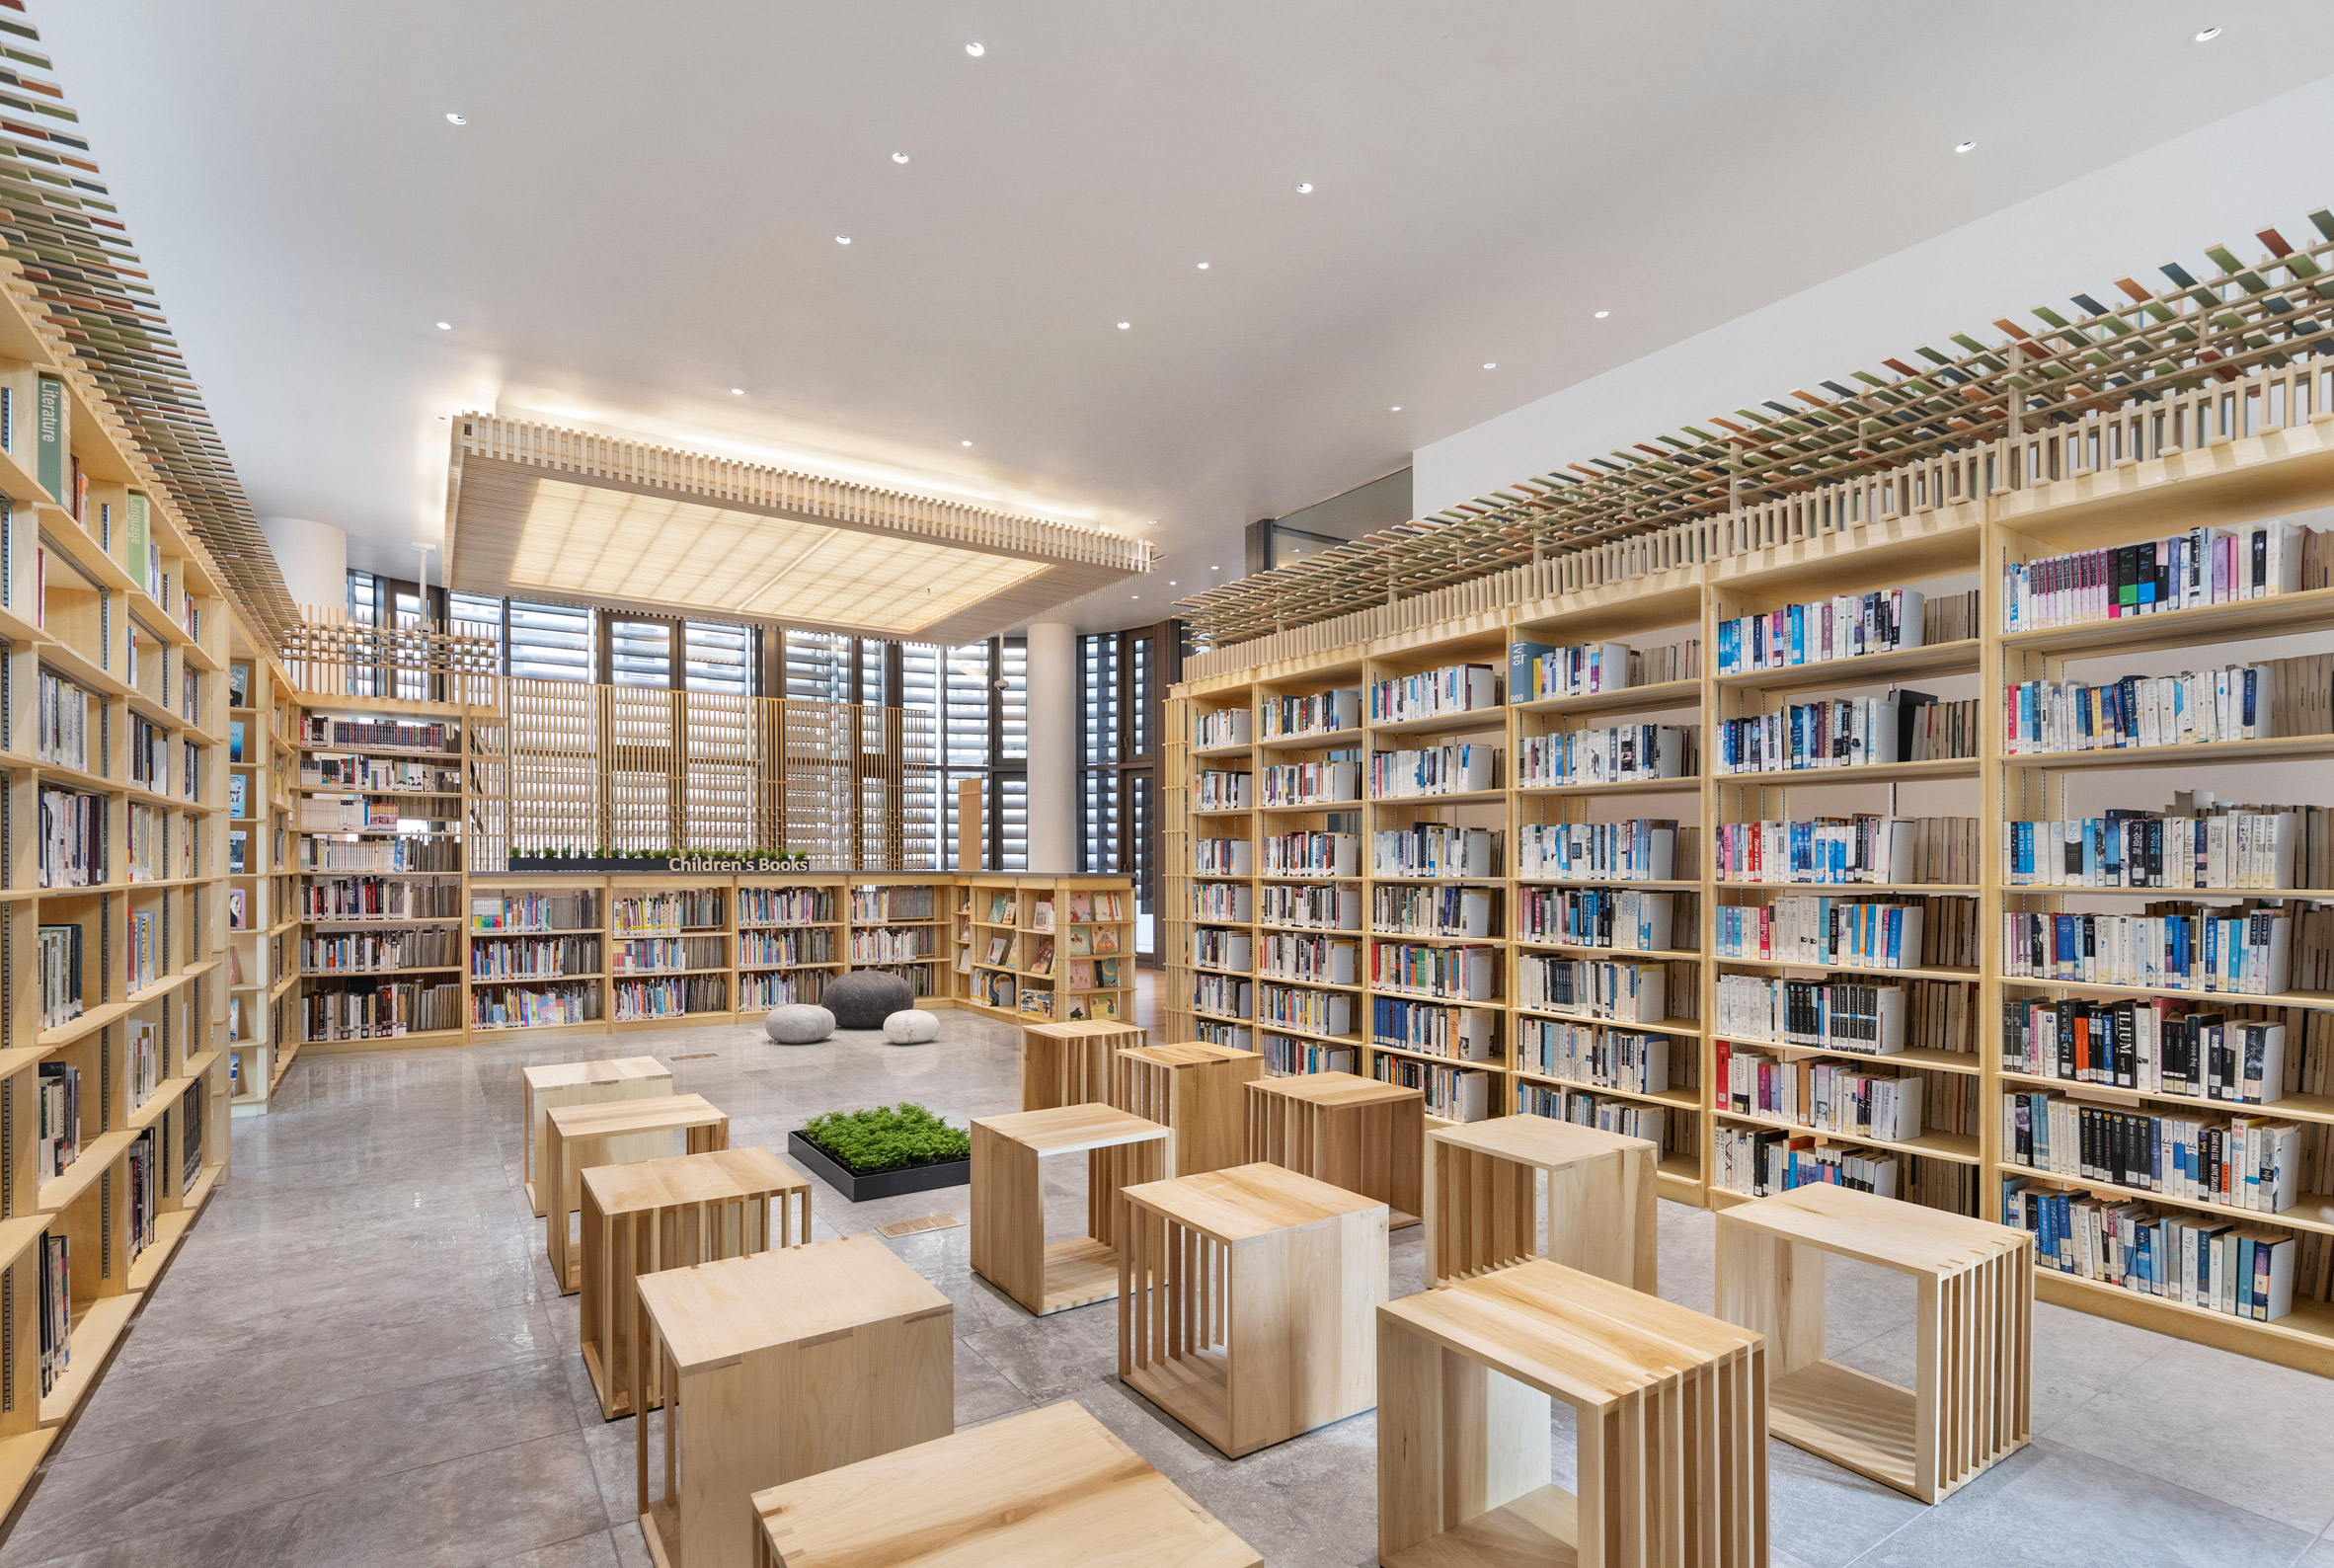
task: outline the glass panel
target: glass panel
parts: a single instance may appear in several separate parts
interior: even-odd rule
[[[684,623],[685,684],[690,691],[717,692],[742,697],[752,694],[750,659],[752,642],[751,629],[739,625],[692,620]]]
[[[1119,716],[1119,639],[1114,633],[1082,637],[1081,679],[1082,762],[1089,765],[1119,761],[1118,730]]]
[[[1025,760],[1027,756],[1027,660],[1026,639],[1018,637],[1003,638],[999,669],[1002,705],[996,755],[999,760]]]
[[[592,611],[581,606],[530,602],[513,599],[509,603],[510,641],[509,654],[510,675],[520,677],[589,681],[594,678]]]
[[[1154,915],[1155,873],[1153,835],[1155,824],[1152,804],[1153,775],[1147,770],[1128,772],[1124,776],[1133,830],[1129,836],[1132,864],[1128,869],[1133,879],[1136,909],[1136,951],[1138,955],[1156,955],[1156,923]]]
[[[1082,831],[1079,870],[1088,873],[1114,873],[1120,870],[1120,805],[1117,768],[1103,767],[1083,770],[1080,783]]]
[[[985,767],[991,760],[989,726],[989,644],[981,643],[948,649],[945,679],[945,760],[950,767]]]
[[[672,684],[670,624],[663,621],[612,619],[609,628],[610,681],[613,685],[669,689]]]
[[[937,645],[912,643],[901,645],[902,707],[905,714],[922,718],[920,728],[909,718],[906,733],[916,741],[912,753],[902,757],[910,766],[902,807],[906,837],[905,854],[909,865],[944,869],[953,853],[953,827],[942,821],[943,796],[949,794],[934,769],[939,760],[939,688],[941,651]]]
[[[991,802],[1001,821],[1000,870],[1017,872],[1027,870],[1028,821],[1026,774],[1016,772],[995,774],[990,795]]]
[[[847,635],[788,628],[785,633],[786,694],[789,698],[829,702],[850,701],[851,640]]]
[[[375,624],[376,610],[375,589],[376,580],[372,574],[352,571],[348,573],[349,592],[349,613],[352,623],[367,626]]]
[[[449,629],[455,635],[490,640],[494,645],[499,666],[503,645],[503,601],[499,596],[483,595],[461,591],[451,591],[447,594]]]
[[[1148,635],[1131,638],[1132,680],[1129,701],[1130,717],[1128,752],[1130,757],[1149,757],[1153,751],[1152,725],[1155,703],[1152,687],[1155,667],[1153,639]]]

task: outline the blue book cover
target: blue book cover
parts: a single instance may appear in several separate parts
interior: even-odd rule
[[[1535,690],[1534,661],[1555,651],[1550,645],[1518,641],[1510,644],[1510,667],[1508,689],[1512,703],[1526,701],[1542,694]]]

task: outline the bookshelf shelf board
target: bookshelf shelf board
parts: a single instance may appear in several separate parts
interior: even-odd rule
[[[1548,941],[1519,937],[1514,940],[1514,945],[1519,948],[1584,954],[1645,962],[1681,961],[1700,962],[1703,955],[1693,950],[1644,950]],[[1473,940],[1498,941],[1497,937]]]
[[[730,965],[705,968],[681,968],[623,970],[610,972],[609,979],[619,980],[730,973]]]
[[[89,1006],[80,1016],[39,1032],[38,1045],[44,1050],[53,1050],[119,1021],[131,1011],[134,1004],[125,1000]]]
[[[1335,875],[1327,873],[1298,873],[1294,874],[1266,874],[1250,879],[1234,876],[1227,879],[1217,879],[1212,874],[1206,880],[1251,880],[1273,883],[1316,883],[1359,884],[1364,880],[1361,875]],[[1382,881],[1395,880],[1425,883],[1431,879],[1398,879],[1378,878]],[[1482,882],[1499,880],[1478,878],[1470,880]]]
[[[1982,771],[1979,757],[1926,759],[1903,762],[1715,774],[1712,779],[1721,786],[1761,787],[1789,787],[1796,784],[1844,785],[1969,779],[1978,779]]]
[[[2026,1089],[2102,1097],[2090,1102],[2105,1108],[2120,1108],[2126,1101],[2137,1100],[2196,1114],[2218,1113],[2327,1123],[2334,1123],[2334,1096],[2291,1093],[2267,1104],[2207,1099],[2195,1096],[2130,1089],[2042,1076],[2004,1068],[1997,1074],[2004,1083],[2018,1085]]]
[[[485,976],[471,975],[471,983],[500,985],[516,984],[527,985],[571,981],[602,980],[612,978],[604,972],[566,974]]]
[[[188,1207],[157,1215],[154,1218],[154,1237],[131,1263],[125,1279],[125,1287],[130,1294],[141,1295],[152,1287],[198,1215],[197,1207]]]
[[[2224,767],[2264,761],[2316,759],[2334,756],[2334,734],[2167,745],[2111,747],[2060,752],[2023,752],[2004,755],[2001,765],[2006,769],[2028,768],[2054,770],[2176,767]]]
[[[1270,805],[1258,808],[1259,815],[1272,817],[1306,816],[1359,810],[1365,802],[1358,796],[1339,799]]]
[[[1245,979],[1251,978],[1254,972],[1247,970],[1228,969],[1195,964],[1192,968],[1197,973]]]
[[[1715,683],[1722,689],[1773,690],[1844,687],[1885,684],[1907,675],[1978,674],[1982,641],[1974,637],[1933,645],[1770,668],[1715,675]]]
[[[464,917],[456,915],[428,917],[406,917],[321,916],[310,918],[295,916],[270,928],[268,934],[272,935],[302,923],[321,928],[355,927],[405,927],[409,926],[461,925]],[[521,934],[507,931],[479,931],[473,936],[500,936]]]
[[[1571,887],[1646,891],[1696,892],[1703,886],[1699,881],[1689,880],[1621,879],[1543,875],[1518,875],[1513,880],[1521,885]],[[1494,879],[1473,879],[1479,881],[1498,881]]]
[[[1503,884],[1506,879],[1499,872],[1486,876],[1453,876],[1432,877],[1398,876],[1383,874],[1374,875],[1368,880],[1383,886],[1423,887],[1443,886],[1472,886],[1490,889]],[[1317,879],[1267,879],[1272,880],[1317,880],[1360,881],[1360,878]]]
[[[1497,934],[1474,936],[1436,932],[1391,930],[1372,927],[1366,931],[1328,933],[1368,938],[1376,942],[1397,942],[1413,945],[1469,946],[1499,945],[1509,940]]]
[[[52,761],[41,760],[35,763],[42,783],[59,785],[82,793],[111,795],[122,791],[124,787],[120,781]]]
[[[545,1036],[557,1034],[603,1034],[607,1032],[608,1019],[600,1018],[551,1024],[508,1023],[499,1024],[473,1023],[467,1027],[470,1035],[524,1032]],[[370,1049],[376,1042],[349,1042],[349,1049]],[[449,1038],[449,1043],[460,1038],[464,1031],[457,1029],[439,1032]]]
[[[1196,1017],[1217,1021],[1239,1023],[1252,1023],[1256,1021],[1241,1015],[1211,1011],[1194,1006],[1193,1011]]]
[[[2334,900],[2334,889],[2313,888],[2155,887],[2112,887],[2066,886],[2027,883],[2005,883],[2000,890],[2007,897],[2099,896],[2156,899],[2250,899]]]
[[[114,1162],[127,1152],[136,1137],[128,1131],[117,1131],[101,1135],[85,1143],[78,1157],[59,1175],[39,1185],[36,1201],[40,1212],[48,1214],[61,1213],[85,1194]]]
[[[1713,1031],[1713,1038],[1750,1049],[1785,1054],[1792,1060],[1820,1058],[1903,1066],[1980,1076],[1982,1072],[1976,1053],[1958,1053],[1912,1047],[1896,1054],[1878,1055],[1833,1048],[1814,1047],[1793,1043],[1755,1040]]]
[[[1657,1173],[1660,1178],[1689,1184],[1698,1189],[1702,1186],[1698,1163],[1692,1156],[1681,1154],[1667,1154],[1660,1160]]]
[[[1469,998],[1444,995],[1421,989],[1383,984],[1375,984],[1368,987],[1375,993],[1404,999],[1480,1009],[1501,1009],[1506,1005],[1503,998]]]
[[[44,1046],[0,1050],[0,1080],[4,1080],[44,1060],[51,1055],[52,1048]]]
[[[2257,993],[2161,986],[2152,987],[2021,977],[2002,976],[2002,985],[2067,990],[2104,996],[2143,998],[2162,997],[2207,1000],[2217,1004],[2303,1008],[2317,1010],[2334,1009],[2334,992],[2310,991],[2290,991],[2278,993]]]
[[[1362,1047],[1369,1043],[1357,1031],[1341,1035],[1321,1033],[1297,1026],[1266,1019],[1229,1019],[1222,1015],[1204,1015],[1241,1023],[1251,1023],[1259,1030],[1334,1045]]]
[[[1413,720],[1369,724],[1365,726],[1366,733],[1373,737],[1378,736],[1446,733],[1456,734],[1505,729],[1508,709],[1504,704],[1484,707]]]
[[[1256,744],[1260,751],[1306,751],[1335,750],[1345,746],[1360,745],[1364,732],[1359,724],[1348,730],[1321,730],[1302,735],[1270,735],[1260,738]],[[1206,753],[1194,752],[1195,757]]]
[[[2271,1213],[2202,1202],[2097,1180],[2027,1167],[1999,1160],[1995,1168],[2004,1175],[2024,1176],[2075,1188],[2224,1216],[2234,1223],[2254,1225],[2284,1225],[2298,1230],[2334,1235],[2334,1195],[2304,1193],[2298,1203],[2285,1210]]]
[[[144,1102],[127,1112],[124,1119],[126,1131],[134,1133],[155,1125],[177,1105],[179,1099],[194,1082],[196,1074],[189,1073],[163,1081],[148,1096]]]
[[[354,755],[456,761],[468,759],[471,754],[458,751],[429,751],[372,745],[327,745],[302,744],[295,748],[306,755]],[[502,759],[480,754],[477,759],[484,761],[497,761]]]
[[[44,1429],[64,1424],[102,1374],[113,1352],[143,1298],[138,1292],[96,1297],[73,1322],[69,1333],[70,1361],[65,1372],[39,1401],[39,1422]]]
[[[2334,623],[2334,587],[2158,613],[2006,632],[2000,640],[2005,653],[2036,653],[2077,658],[2111,652],[2119,654],[2162,650],[2238,639],[2266,637],[2323,628]]]
[[[1674,796],[1701,788],[1701,775],[1686,775],[1677,779],[1624,779],[1616,784],[1517,784],[1514,790],[1521,796]]]
[[[455,800],[461,798],[462,790],[398,790],[376,791],[302,785],[293,793],[297,796],[341,800]],[[259,764],[237,763],[236,767],[253,767]]]
[[[1257,980],[1283,985],[1292,985],[1315,989],[1360,992],[1370,987],[1359,982],[1336,982],[1258,970],[1254,977]],[[1377,987],[1382,994],[1413,994],[1389,992],[1384,987]]]
[[[1244,817],[1254,815],[1257,809],[1252,807],[1238,808],[1194,808],[1191,815],[1195,817],[1217,818]]]
[[[2296,1297],[2288,1317],[2259,1322],[2129,1290],[2038,1265],[2035,1273],[2036,1298],[2184,1338],[2197,1339],[2244,1355],[2272,1361],[2322,1376],[2334,1376],[2334,1304]]]
[[[1773,1130],[1865,1146],[1877,1147],[1974,1165],[1982,1163],[1978,1136],[1926,1132],[1909,1140],[1897,1140],[1808,1126],[1775,1118],[1719,1108],[1713,1113],[1721,1119]]]
[[[46,633],[40,625],[6,607],[0,607],[0,637],[12,643],[28,647],[38,646],[45,640]]]
[[[1703,684],[1698,676],[1584,695],[1553,697],[1511,703],[1512,710],[1518,713],[1585,715],[1699,706]]]
[[[1408,1046],[1373,1039],[1365,1042],[1369,1050],[1375,1053],[1394,1055],[1461,1069],[1473,1068],[1494,1072],[1503,1072],[1507,1070],[1504,1058],[1476,1059],[1460,1058]]]
[[[159,999],[173,992],[207,970],[198,971],[191,965],[172,974],[160,978],[145,986],[125,992],[124,1002],[131,1008],[141,1006]]]
[[[1585,1013],[1565,1012],[1519,1006],[1509,1009],[1520,1016],[1546,1018],[1574,1023],[1595,1024],[1629,1030],[1650,1031],[1680,1035],[1701,1035],[1702,1027],[1698,1021],[1689,1019],[1668,1019],[1646,1022],[1627,1021]]]
[[[773,973],[800,970],[827,970],[848,968],[847,962],[842,961],[810,962],[775,964],[742,964],[739,967],[739,973]]]
[[[123,697],[127,707],[154,722],[165,731],[174,734],[184,732],[191,738],[198,738],[198,744],[208,744],[209,738],[178,716],[167,705],[133,686],[127,689]]]
[[[1714,883],[1715,892],[1769,893],[1785,895],[1818,894],[1838,895],[1977,896],[1981,890],[1974,884],[1816,883],[1750,882],[1719,880]],[[2160,896],[2160,890],[2145,890],[2152,896]]]
[[[36,901],[44,896],[41,890],[35,888],[23,889],[0,889],[0,903]]]
[[[1511,1068],[1514,1076],[1530,1081],[1555,1085],[1578,1091],[1672,1107],[1690,1112],[1705,1110],[1695,1086],[1674,1087],[1660,1091],[1643,1091],[1620,1088],[1548,1074],[1529,1067]]]
[[[464,974],[463,966],[456,964],[400,966],[369,969],[304,969],[296,972],[296,979],[364,979],[439,973]]]
[[[345,925],[427,925],[458,920],[459,917],[444,917],[418,919],[366,919],[360,918],[321,919],[305,922],[322,927]],[[267,934],[272,936],[291,929],[303,923],[301,917],[294,915],[268,927]]]
[[[742,922],[738,926],[738,931],[774,930],[816,930],[838,929],[848,922],[838,919],[829,921],[784,923]]]
[[[117,676],[68,643],[55,640],[55,633],[46,633],[47,640],[39,647],[38,656],[39,665],[98,695],[111,698],[126,698],[131,688]]]
[[[1711,962],[1736,968],[1816,971],[1826,974],[1858,978],[1871,977],[1874,984],[1902,979],[1921,979],[1963,981],[1976,981],[1980,977],[1979,969],[1950,967],[1882,969],[1860,966],[1774,960],[1718,954],[1711,956]]]
[[[1503,787],[1479,790],[1427,793],[1404,796],[1372,797],[1365,803],[1374,808],[1385,809],[1458,806],[1477,804],[1505,803],[1508,793]]]

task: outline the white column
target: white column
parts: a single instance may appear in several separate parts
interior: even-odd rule
[[[1076,756],[1079,692],[1078,643],[1075,629],[1066,623],[1045,622],[1027,627],[1028,762],[1028,869],[1035,874],[1063,874],[1077,871],[1076,813]]]
[[[312,604],[341,608],[348,604],[348,537],[343,528],[293,517],[266,517],[258,520],[282,574],[288,594],[296,606]],[[401,575],[411,575],[415,565],[410,556]]]

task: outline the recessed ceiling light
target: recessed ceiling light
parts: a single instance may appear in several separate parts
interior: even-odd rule
[[[984,45],[977,41],[971,41],[964,46],[968,55],[978,58],[983,55],[985,51]]]
[[[1121,321],[1117,323],[1118,330],[1129,330],[1131,325],[1129,321]]]
[[[969,448],[972,446],[973,442],[969,439],[966,439],[961,442],[964,447]]]
[[[734,387],[731,389],[732,395],[740,396],[745,395],[742,388]]]
[[[2217,38],[2222,30],[2217,26],[2205,29],[2197,33],[2194,37],[2194,41],[2201,43],[2210,41]]]
[[[893,163],[903,165],[910,161],[910,155],[896,151],[891,155]]]
[[[842,246],[849,246],[852,242],[848,235],[835,235],[835,243]]]
[[[446,331],[451,331],[451,323],[444,321],[439,321],[435,323],[437,330]]]
[[[1609,317],[1609,310],[1599,310],[1594,313],[1595,319],[1605,319]]]
[[[1297,194],[1304,195],[1312,194],[1314,187],[1310,182],[1299,183],[1296,188]]]
[[[1487,370],[1496,369],[1496,361],[1488,361],[1483,363],[1483,368]]]
[[[1179,586],[1177,580],[1169,580],[1167,586],[1173,587],[1174,586]]]
[[[1214,565],[1210,565],[1208,570],[1213,571],[1217,571],[1221,570],[1220,566]]]
[[[1953,150],[1958,154],[1965,154],[1975,149],[1977,142],[1973,139],[1960,141]]]
[[[444,121],[450,125],[466,125],[471,122],[457,115],[447,115]],[[2213,30],[2216,34],[2220,31],[2217,27]],[[2198,39],[2202,42],[2202,35]]]
[[[1140,595],[1138,594],[1130,594],[1130,598],[1138,600]]]
[[[1209,270],[1210,264],[1206,261],[1202,261],[1197,264],[1197,269],[1203,271]]]
[[[1390,412],[1401,412],[1403,407],[1404,406],[1396,405],[1390,407]]]

